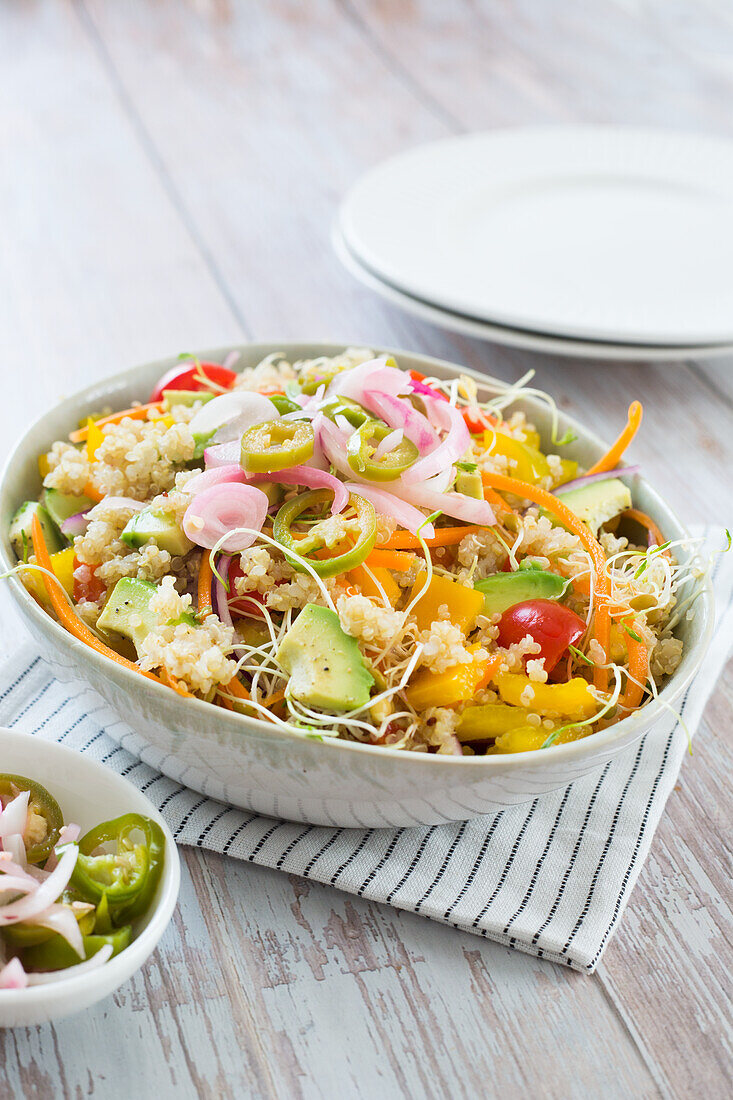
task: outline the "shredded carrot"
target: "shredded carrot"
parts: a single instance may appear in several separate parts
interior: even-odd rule
[[[363,563],[370,568],[380,567],[392,570],[398,572],[406,572],[411,568],[415,561],[414,554],[377,548],[372,550]]]
[[[194,697],[192,693],[188,690],[182,682],[171,676],[165,668],[161,668],[160,673],[161,680],[178,694],[184,697]]]
[[[630,710],[639,707],[645,687],[639,685],[646,685],[648,673],[648,649],[645,643],[636,639],[626,630],[625,641],[629,657],[628,664],[628,672],[635,680],[628,679],[622,702],[624,707]],[[624,621],[630,630],[635,630],[635,621],[628,618]]]
[[[662,546],[665,541],[664,537],[660,529],[653,519],[639,509],[632,508],[627,510],[622,513],[621,518],[627,518],[633,520],[638,523],[650,532],[656,541],[657,546]]]
[[[477,525],[466,525],[438,529],[433,538],[423,540],[429,548],[457,544],[468,534],[485,531],[485,527]],[[379,546],[377,550],[395,550],[420,549],[421,543],[417,536],[406,530],[401,530],[393,533],[388,540]]]
[[[585,473],[589,474],[602,473],[616,468],[623,454],[635,436],[641,423],[643,412],[641,402],[635,401],[629,406],[627,424],[612,447]]]
[[[536,486],[504,475],[484,472],[481,479],[494,488],[540,504],[553,514],[578,537],[590,556],[593,563],[595,582],[596,604],[593,627],[594,638],[602,647],[605,661],[608,661],[610,638],[610,582],[606,568],[606,559],[603,549],[588,527],[560,500],[547,491]],[[608,676],[606,668],[595,667],[594,684],[600,690],[607,690]]]
[[[281,690],[274,693],[263,701],[262,705],[266,707],[271,707],[282,701],[285,697],[285,690]]]
[[[125,418],[134,419],[147,419],[149,411],[162,411],[164,402],[154,402],[137,406],[97,419],[94,423],[100,429],[107,425],[116,424]],[[89,429],[88,425],[69,433],[70,442],[76,443],[84,441],[88,438]]]
[[[509,513],[514,514],[514,509],[510,507],[508,503],[496,492],[490,486],[484,485],[484,499],[491,505],[494,510],[503,511]]]
[[[236,676],[226,685],[226,690],[241,700],[251,701],[250,693],[247,690],[241,683]]]
[[[204,550],[201,557],[198,576],[197,597],[197,609],[199,613],[203,613],[207,609],[213,609],[212,596],[212,591],[213,573],[210,561],[210,556],[208,551]]]
[[[85,486],[83,491],[84,495],[97,502],[101,502],[104,498],[104,494],[98,489],[94,485],[91,481],[88,481]]]
[[[134,671],[158,683],[162,681],[152,673],[143,670],[137,665],[122,656],[99,640],[87,626],[80,620],[69,606],[66,600],[63,587],[60,582],[43,573],[41,577],[53,608],[61,624],[79,640],[102,655],[108,657],[116,663]],[[32,536],[33,548],[38,564],[44,569],[52,573],[52,564],[39,519],[36,512],[32,520]]]

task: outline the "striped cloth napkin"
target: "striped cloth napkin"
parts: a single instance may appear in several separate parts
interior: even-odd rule
[[[178,785],[128,753],[106,731],[123,738],[126,727],[96,693],[58,682],[33,646],[25,645],[2,668],[0,675],[0,724],[21,729],[34,736],[62,742],[97,759],[135,783],[163,813],[178,842],[282,870],[440,921],[584,972],[593,972],[629,898],[688,746],[687,736],[674,716],[659,725],[634,748],[564,790],[468,823],[406,829],[350,830],[292,824],[233,809]],[[714,558],[714,582],[718,612],[715,637],[704,665],[684,697],[680,712],[692,733],[733,644],[733,553]],[[720,529],[709,529],[703,554],[724,544]]]

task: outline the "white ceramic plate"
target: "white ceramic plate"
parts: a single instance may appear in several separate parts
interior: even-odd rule
[[[333,230],[332,241],[335,252],[342,263],[358,281],[391,303],[413,315],[436,326],[490,342],[540,353],[601,360],[632,361],[665,361],[670,362],[693,358],[713,358],[733,355],[733,345],[664,346],[640,345],[569,339],[503,326],[495,325],[443,309],[414,297],[386,283],[361,263],[349,249],[337,224]]]
[[[377,166],[356,184],[343,202],[339,221],[348,246],[362,264],[395,288],[439,307],[484,321],[556,335],[639,344],[712,344],[733,342],[733,144],[712,137],[612,127],[545,127],[474,134],[421,146]]]
[[[176,905],[180,883],[180,862],[174,839],[159,813],[144,795],[127,781],[90,758],[61,745],[5,729],[0,729],[0,770],[35,779],[47,787],[58,801],[67,822],[72,821],[80,825],[83,833],[95,825],[128,812],[136,812],[154,819],[162,827],[166,840],[165,864],[158,889],[149,913],[138,923],[135,938],[125,950],[97,969],[46,985],[33,986],[23,990],[0,990],[0,1027],[13,1027],[44,1023],[77,1012],[103,999],[130,978],[148,959],[169,923]]]
[[[38,606],[15,575],[7,583],[20,613],[58,678],[89,683],[123,719],[107,731],[147,763],[180,782],[223,802],[278,818],[343,827],[409,826],[467,819],[536,798],[602,766],[608,759],[627,749],[664,718],[699,666],[712,631],[712,595],[708,578],[702,580],[694,617],[677,628],[686,646],[680,666],[655,700],[619,723],[587,738],[541,751],[482,757],[458,757],[406,752],[334,739],[319,742],[270,724],[217,708],[199,699],[183,699],[169,689],[115,664],[75,639]],[[8,537],[8,522],[20,502],[36,496],[40,489],[37,456],[93,409],[106,404],[121,409],[146,396],[162,374],[179,360],[173,357],[129,370],[74,395],[41,417],[20,440],[0,479],[0,572],[16,563]],[[336,355],[346,344],[272,343],[242,345],[238,369],[256,365],[266,355],[278,350],[291,360]],[[481,392],[494,381],[474,371],[426,356],[383,347],[380,351],[394,355],[402,368],[449,379],[461,370],[475,378]],[[635,476],[632,489],[637,505],[652,516],[668,538],[684,538],[681,523],[642,477]],[[558,432],[571,429],[576,437],[563,453],[587,468],[608,448],[584,426],[560,411]],[[550,442],[552,415],[537,398],[527,397],[517,404],[537,426],[546,447]],[[231,347],[197,351],[199,359],[221,361]]]

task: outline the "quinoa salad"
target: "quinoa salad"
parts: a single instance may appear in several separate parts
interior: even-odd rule
[[[644,705],[679,664],[683,648],[673,629],[690,608],[699,567],[677,563],[674,546],[632,499],[637,468],[619,464],[642,419],[637,401],[616,443],[587,471],[565,455],[573,436],[559,436],[553,402],[524,379],[512,387],[459,375],[448,381],[401,369],[392,357],[349,347],[336,357],[290,362],[275,351],[255,367],[238,370],[236,351],[220,363],[182,360],[129,410],[90,409],[88,417],[38,458],[43,492],[18,508],[9,530],[21,579],[32,596],[78,640],[172,691],[313,738],[337,738],[410,751],[463,756],[524,753],[591,736]],[[528,393],[548,403],[554,430],[544,439],[516,404]]]

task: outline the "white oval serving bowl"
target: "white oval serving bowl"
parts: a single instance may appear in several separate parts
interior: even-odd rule
[[[8,583],[25,622],[60,680],[89,682],[117,711],[129,727],[115,726],[111,735],[125,738],[125,747],[176,781],[234,806],[290,820],[346,827],[408,826],[470,819],[563,787],[600,766],[653,729],[688,684],[704,655],[712,629],[712,596],[709,583],[704,580],[693,618],[679,627],[686,648],[680,665],[655,701],[620,723],[588,738],[546,750],[510,755],[464,758],[404,752],[338,740],[315,741],[264,722],[237,715],[199,700],[183,700],[169,689],[121,668],[75,639],[39,607],[15,576]],[[126,371],[76,394],[39,419],[26,433],[11,456],[0,481],[0,557],[3,569],[17,564],[7,536],[10,517],[23,500],[36,498],[41,488],[36,457],[65,436],[90,411],[105,405],[124,409],[134,400],[144,400],[161,375],[179,360],[173,357]],[[272,351],[282,351],[290,360],[336,354],[344,345],[323,343],[243,344],[238,369],[254,365]],[[634,503],[652,516],[670,539],[687,535],[674,514],[642,478],[634,478]],[[462,371],[485,385],[487,377],[438,359],[384,348],[403,367],[447,379]],[[560,413],[560,432],[570,427],[578,438],[562,452],[588,468],[605,450],[603,443],[577,422]],[[528,397],[516,405],[528,413],[548,446],[552,421],[546,406]],[[201,359],[221,361],[231,347],[198,352]]]
[[[149,912],[136,923],[136,934],[129,946],[106,963],[86,973],[20,990],[0,990],[0,1027],[18,1027],[45,1023],[77,1012],[96,1003],[114,991],[140,969],[154,950],[173,915],[180,887],[180,861],[173,836],[157,810],[141,792],[125,779],[88,757],[59,744],[7,729],[0,729],[0,770],[33,778],[48,788],[60,805],[65,821],[80,824],[83,833],[99,823],[132,811],[153,818],[162,827],[166,840],[165,860],[161,879]]]

